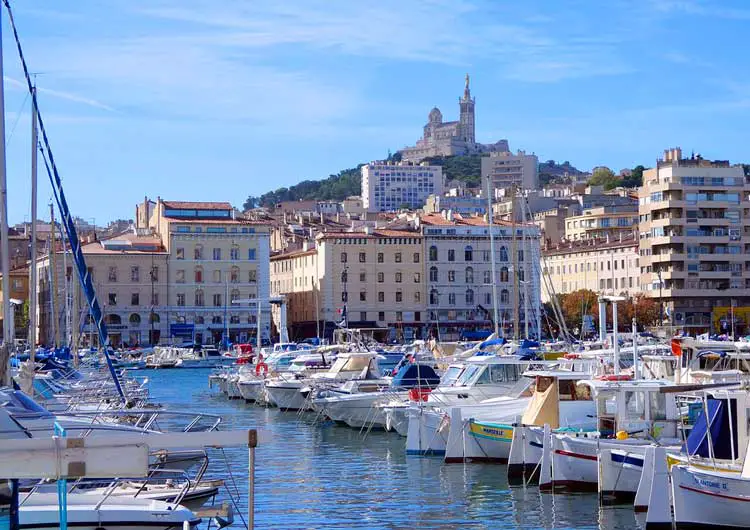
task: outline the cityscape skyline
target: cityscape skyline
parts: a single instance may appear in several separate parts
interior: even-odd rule
[[[664,145],[681,145],[686,152],[696,149],[708,158],[747,161],[741,140],[750,104],[744,93],[750,84],[737,51],[742,25],[750,16],[742,3],[653,0],[634,7],[623,1],[574,11],[544,0],[513,7],[492,2],[414,2],[392,6],[314,5],[282,6],[260,3],[249,6],[217,6],[207,1],[111,2],[105,8],[89,0],[59,10],[44,2],[16,5],[16,17],[32,71],[38,72],[39,99],[73,213],[101,224],[116,218],[133,218],[132,207],[143,191],[173,199],[201,196],[207,200],[229,197],[236,207],[248,197],[305,180],[323,178],[344,168],[375,160],[413,143],[431,107],[453,108],[466,71],[472,75],[472,93],[477,99],[477,142],[508,138],[511,147],[588,170],[598,165],[620,168],[654,164]],[[29,220],[29,107],[9,31],[2,36],[6,52],[6,116],[10,223]],[[40,173],[40,200],[51,198],[47,179]]]

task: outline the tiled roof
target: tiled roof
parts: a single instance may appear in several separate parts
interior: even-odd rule
[[[271,256],[271,261],[296,257],[300,257],[310,255],[314,255],[318,252],[316,248],[310,248],[312,249],[304,250],[300,249],[289,251],[285,251]]]
[[[591,239],[561,243],[554,248],[550,248],[541,252],[544,256],[562,255],[603,250],[617,248],[638,247],[639,242],[637,238],[630,235],[627,237],[623,237],[621,241],[619,238],[610,238],[609,242],[605,238]]]

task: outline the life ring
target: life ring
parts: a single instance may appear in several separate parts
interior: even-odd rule
[[[261,368],[263,371],[263,376],[267,375],[268,371],[268,365],[264,362],[260,362],[256,364],[255,374],[256,376],[260,376]]]
[[[563,358],[567,360],[576,359],[580,359],[581,357],[581,355],[577,353],[567,353],[563,355]]]
[[[632,380],[632,376],[627,374],[622,374],[618,375],[612,374],[604,375],[598,377],[599,380],[608,381],[628,381]]]

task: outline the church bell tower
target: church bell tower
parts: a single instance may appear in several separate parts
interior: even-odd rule
[[[475,144],[475,99],[471,97],[469,85],[469,76],[467,72],[465,80],[465,88],[463,97],[459,99],[460,109],[460,121],[461,133],[460,135],[463,140],[471,144]]]

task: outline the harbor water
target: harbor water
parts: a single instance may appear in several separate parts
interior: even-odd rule
[[[405,440],[394,433],[376,432],[362,433],[358,430],[327,423],[316,422],[313,414],[300,414],[247,404],[241,400],[229,400],[219,392],[208,388],[208,369],[141,371],[139,375],[148,376],[153,400],[173,410],[196,411],[222,415],[224,429],[258,428],[267,439],[257,449],[255,527],[261,529],[326,529],[330,528],[387,529],[415,528],[436,529],[464,528],[469,529],[628,529],[641,527],[631,507],[599,507],[597,494],[557,495],[541,493],[534,487],[508,487],[504,466],[479,464],[444,464],[441,458],[405,456]],[[230,490],[238,489],[238,511],[247,516],[247,449],[226,449],[211,452],[211,476],[224,478]],[[230,497],[224,490],[217,502],[229,502]],[[242,528],[242,521],[236,512],[234,528]]]

